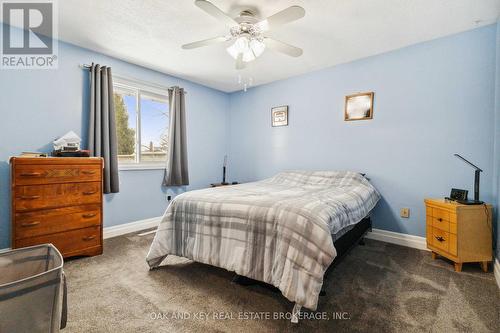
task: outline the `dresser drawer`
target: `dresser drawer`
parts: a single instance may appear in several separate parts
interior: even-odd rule
[[[88,227],[92,226],[101,225],[101,209],[99,204],[91,205],[76,206],[31,212],[19,213],[15,214],[16,223],[15,228],[15,238],[19,239],[49,234]]]
[[[100,164],[89,165],[18,165],[15,170],[14,174],[15,180],[15,185],[51,184],[56,183],[92,181],[100,181],[102,172]]]
[[[57,247],[60,252],[64,255],[84,250],[93,247],[101,245],[101,230],[99,226],[91,227],[59,233],[16,240],[16,248],[40,244],[51,243]]]
[[[101,192],[101,182],[89,182],[85,183],[78,183],[58,184],[23,186],[16,186],[14,191],[15,203],[15,207],[16,211],[24,211],[38,209],[54,208],[75,205],[95,203],[100,203],[102,195]]]

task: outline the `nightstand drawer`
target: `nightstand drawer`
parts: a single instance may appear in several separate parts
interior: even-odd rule
[[[445,231],[436,228],[432,228],[432,245],[435,247],[447,252],[449,252],[449,242],[450,242],[449,238],[449,233]]]
[[[435,218],[439,221],[450,221],[450,214],[448,211],[436,208],[433,208],[432,211],[432,216]]]
[[[435,228],[448,232],[450,232],[450,223],[448,220],[444,220],[440,218],[432,217],[432,226]]]

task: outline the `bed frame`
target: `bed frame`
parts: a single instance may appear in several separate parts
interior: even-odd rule
[[[324,280],[326,280],[329,274],[343,259],[349,252],[353,248],[358,244],[360,245],[364,245],[364,238],[367,233],[372,230],[372,224],[371,219],[368,215],[351,229],[334,242],[334,245],[337,252],[337,255],[325,273]],[[245,286],[254,285],[259,285],[278,293],[280,293],[279,289],[269,284],[243,276],[236,274],[232,282]],[[326,290],[322,288],[320,296],[326,296]]]
[[[325,274],[325,278],[329,273],[349,252],[353,248],[358,244],[360,245],[364,245],[364,238],[368,232],[372,230],[372,225],[371,218],[368,216],[355,225],[352,229],[347,232],[334,242],[335,249],[337,250],[337,255],[327,270]]]

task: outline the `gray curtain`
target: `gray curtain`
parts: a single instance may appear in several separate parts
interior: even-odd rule
[[[103,184],[103,193],[115,193],[119,192],[118,166],[117,151],[117,142],[115,116],[113,88],[111,68],[93,63],[90,69],[90,109],[88,147],[91,156],[101,157],[104,159]]]
[[[183,89],[178,87],[173,87],[169,89],[169,115],[170,119],[169,130],[169,144],[167,162],[163,182],[163,186],[172,186],[189,185],[187,154],[185,106],[185,94]]]

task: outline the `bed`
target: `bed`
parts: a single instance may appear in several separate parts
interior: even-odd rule
[[[312,310],[316,309],[325,273],[337,254],[332,235],[339,237],[368,216],[380,198],[379,192],[359,173],[348,171],[286,171],[264,180],[250,183],[192,191],[177,196],[168,207],[160,223],[146,259],[151,268],[158,267],[167,255],[176,255],[199,262],[223,268],[249,278],[267,283],[278,288],[284,296],[295,304],[292,314],[292,322],[302,306]]]

